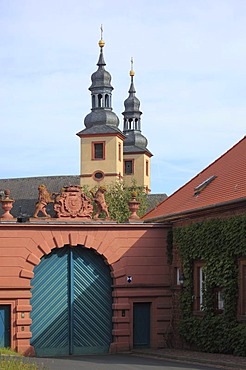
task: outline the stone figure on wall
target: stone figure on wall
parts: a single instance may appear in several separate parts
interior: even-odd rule
[[[44,215],[44,216],[49,218],[51,217],[46,211],[46,207],[49,203],[53,203],[54,201],[51,194],[48,191],[45,185],[40,185],[38,188],[39,194],[38,198],[38,202],[36,204],[36,208],[33,216],[34,218],[38,218],[39,211],[40,212]]]
[[[107,219],[111,219],[110,218],[107,205],[105,199],[104,193],[106,192],[106,188],[104,186],[100,186],[96,193],[94,194],[92,190],[90,191],[96,204],[97,209],[95,214],[94,219],[98,219],[101,213],[104,212],[106,216]]]

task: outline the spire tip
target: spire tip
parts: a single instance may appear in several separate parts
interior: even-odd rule
[[[131,66],[130,75],[132,78],[135,74],[134,70],[133,69],[133,57],[131,57]]]
[[[99,43],[98,43],[101,48],[104,47],[105,43],[103,39],[103,27],[102,23],[100,28],[101,32],[101,39],[99,41]]]

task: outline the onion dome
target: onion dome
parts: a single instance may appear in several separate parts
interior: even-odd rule
[[[84,122],[84,123],[87,129],[95,125],[106,125],[118,127],[119,125],[119,119],[116,114],[113,111],[109,110],[105,110],[101,109],[99,110],[95,110],[90,113],[85,117]]]
[[[98,61],[97,65],[98,67],[97,71],[92,74],[91,79],[92,83],[89,89],[91,92],[92,102],[92,106],[91,111],[85,118],[84,123],[87,129],[88,129],[96,125],[106,125],[117,128],[119,125],[119,119],[116,114],[112,110],[112,92],[113,88],[111,84],[111,77],[110,73],[105,70],[106,63],[104,59],[103,50],[105,44],[101,34],[101,39],[99,42],[100,52]]]
[[[129,90],[129,94],[128,98],[124,102],[125,109],[123,113],[124,119],[124,123],[123,132],[126,137],[124,144],[124,152],[126,152],[128,147],[135,147],[134,151],[138,151],[140,149],[146,149],[148,143],[146,138],[141,134],[141,118],[142,112],[139,110],[140,106],[140,101],[135,95],[136,92],[134,84],[134,77],[135,73],[133,70],[133,61],[131,58],[131,69],[130,73],[131,81]]]
[[[99,43],[100,48],[100,52],[99,59],[97,64],[98,68],[98,70],[92,74],[91,79],[92,83],[89,89],[91,91],[92,91],[96,88],[106,87],[110,89],[112,92],[113,88],[111,84],[111,76],[109,72],[105,70],[106,63],[105,62],[103,52],[103,48],[105,44],[103,40],[100,40]]]
[[[131,82],[129,90],[129,97],[124,101],[125,111],[123,112],[139,112],[140,114],[143,113],[139,111],[140,106],[140,102],[138,98],[135,95],[136,92],[133,79],[135,73],[131,68],[130,74],[131,78]]]

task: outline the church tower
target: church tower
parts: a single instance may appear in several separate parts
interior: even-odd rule
[[[98,67],[97,71],[92,74],[91,79],[92,83],[89,89],[91,92],[91,102],[92,106],[91,111],[84,119],[85,129],[76,134],[80,137],[81,158],[80,181],[81,186],[86,185],[90,187],[112,184],[123,178],[123,141],[125,137],[119,127],[119,119],[112,109],[112,94],[113,88],[111,84],[111,75],[105,69],[106,64],[104,60],[103,50],[105,43],[102,36],[102,27],[101,30],[101,39],[99,42],[100,51],[99,58],[97,65]]]
[[[124,121],[123,133],[125,136],[123,151],[123,158],[124,166],[123,171],[125,183],[130,186],[134,180],[138,186],[144,186],[147,193],[150,192],[150,158],[152,157],[152,153],[147,148],[147,139],[141,134],[141,118],[142,112],[139,110],[140,106],[140,101],[135,95],[136,92],[133,79],[135,74],[133,70],[133,60],[131,60],[131,67],[130,76],[131,80],[129,92],[129,96],[124,103],[125,109],[123,113]]]

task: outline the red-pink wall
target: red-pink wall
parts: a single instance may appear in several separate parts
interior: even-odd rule
[[[11,304],[11,347],[20,352],[28,354],[32,352],[30,345],[31,334],[30,329],[31,320],[30,316],[31,280],[34,276],[33,269],[39,263],[42,256],[50,253],[53,248],[60,248],[68,244],[76,248],[77,245],[83,245],[87,248],[91,248],[104,257],[109,265],[111,270],[113,281],[113,336],[114,340],[110,347],[112,352],[127,350],[131,349],[133,345],[133,302],[151,302],[151,347],[160,348],[165,346],[165,339],[169,333],[171,321],[171,301],[169,267],[167,262],[166,245],[168,226],[147,224],[82,224],[76,223],[64,224],[44,222],[28,224],[0,223],[0,304]],[[127,276],[132,276],[133,280],[129,285],[127,281]],[[122,309],[125,309],[125,317],[122,317]]]

